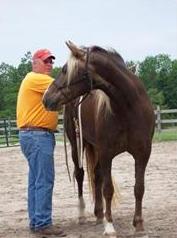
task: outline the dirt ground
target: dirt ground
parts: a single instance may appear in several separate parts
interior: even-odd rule
[[[165,143],[154,143],[150,160],[147,167],[146,174],[146,191],[144,196],[143,209],[145,228],[149,238],[177,238],[177,142],[167,142]],[[27,206],[27,164],[18,146],[11,148],[0,148],[0,238],[32,238],[35,236],[29,233],[28,229]],[[77,203],[77,191],[74,187],[73,182],[69,182],[65,163],[64,150],[62,145],[57,145],[55,152],[56,179],[55,183],[53,205],[53,211],[54,223],[62,227],[70,238],[88,238],[103,237],[103,225],[95,225],[95,219],[93,213],[93,206],[92,199],[87,184],[87,178],[85,178],[84,187],[84,195],[86,203],[86,214],[87,220],[83,225],[79,225],[77,221],[78,214]],[[133,193],[134,179],[134,161],[129,154],[125,153],[113,159],[113,177],[119,187],[120,194],[120,201],[119,205],[113,208],[113,213],[114,223],[118,238],[129,238],[134,237],[134,230],[132,223],[134,208],[134,197]],[[70,161],[70,171],[73,172],[73,165]]]

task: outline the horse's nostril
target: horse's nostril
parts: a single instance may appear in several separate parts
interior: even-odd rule
[[[46,109],[50,111],[55,111],[57,108],[57,102],[54,102],[50,99],[45,99],[43,102]]]

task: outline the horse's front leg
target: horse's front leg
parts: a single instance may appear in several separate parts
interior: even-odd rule
[[[72,157],[75,167],[74,172],[74,176],[77,182],[78,190],[78,222],[81,223],[79,224],[84,223],[85,219],[85,204],[83,196],[83,186],[84,174],[84,170],[83,168],[79,168],[78,157],[77,153],[77,149],[76,145],[72,145]]]
[[[85,219],[85,202],[83,196],[83,184],[84,176],[84,172],[83,168],[81,168],[75,167],[75,172],[74,172],[78,187],[78,214],[79,212],[78,216],[79,222],[80,224],[84,223]]]
[[[105,226],[104,235],[107,235],[116,236],[116,232],[114,228],[113,223],[111,207],[113,195],[114,193],[114,189],[112,181],[111,172],[111,168],[112,160],[108,160],[108,158],[102,167],[103,175],[103,193],[105,200],[106,204],[105,217],[104,228]]]

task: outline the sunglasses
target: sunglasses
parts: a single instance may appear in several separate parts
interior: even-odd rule
[[[45,65],[46,64],[54,64],[54,62],[52,58],[48,58],[43,61]]]

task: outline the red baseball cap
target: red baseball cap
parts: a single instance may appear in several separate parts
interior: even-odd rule
[[[32,58],[33,60],[38,59],[44,60],[50,57],[54,59],[55,59],[55,56],[47,49],[41,49],[37,50],[34,54]]]

